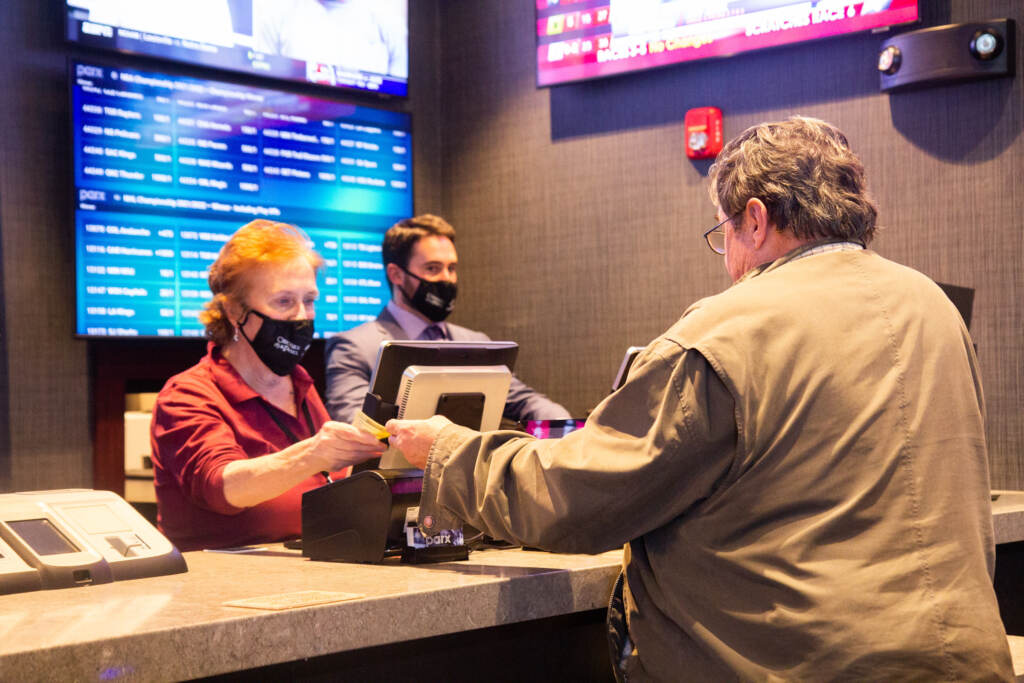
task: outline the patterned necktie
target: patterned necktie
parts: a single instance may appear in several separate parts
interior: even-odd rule
[[[440,326],[435,324],[432,324],[425,328],[419,337],[426,340],[441,340],[445,339],[444,333]]]

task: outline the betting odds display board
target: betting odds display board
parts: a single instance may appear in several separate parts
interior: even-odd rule
[[[76,245],[77,334],[85,336],[202,336],[198,314],[211,295],[207,284],[208,270],[223,244],[239,226],[258,218],[294,224],[304,230],[327,265],[317,280],[321,295],[316,307],[316,336],[328,336],[374,318],[390,296],[380,259],[382,234],[391,224],[412,214],[412,165],[409,115],[403,113],[263,88],[75,61],[71,65]]]

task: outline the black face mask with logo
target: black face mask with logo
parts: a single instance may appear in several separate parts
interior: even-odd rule
[[[258,357],[271,371],[280,376],[288,375],[301,360],[311,344],[314,333],[314,323],[313,319],[295,320],[280,320],[271,318],[250,308],[243,319],[236,324]],[[255,336],[251,339],[245,334],[244,327],[251,313],[263,319],[262,324]]]
[[[432,281],[423,279],[403,268],[403,271],[418,281],[418,285],[412,296],[406,295],[414,309],[418,311],[433,322],[440,322],[447,318],[454,308],[454,303],[457,293],[457,287],[455,283],[444,280]]]

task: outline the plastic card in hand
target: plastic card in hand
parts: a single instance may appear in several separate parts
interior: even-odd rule
[[[387,439],[390,435],[382,425],[361,411],[359,411],[352,420],[351,424],[363,431],[371,434],[379,440]]]

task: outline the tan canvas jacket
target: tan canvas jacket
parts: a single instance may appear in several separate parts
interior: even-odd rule
[[[952,304],[929,278],[865,249],[783,258],[752,273],[722,293],[696,303],[639,357],[626,385],[597,407],[584,428],[559,440],[539,441],[514,432],[477,433],[454,425],[445,429],[430,452],[420,513],[439,529],[455,516],[504,539],[563,552],[599,552],[624,544],[625,596],[633,653],[626,664],[629,680],[1012,680],[1011,662],[991,583],[994,559],[982,392],[971,340]]]

